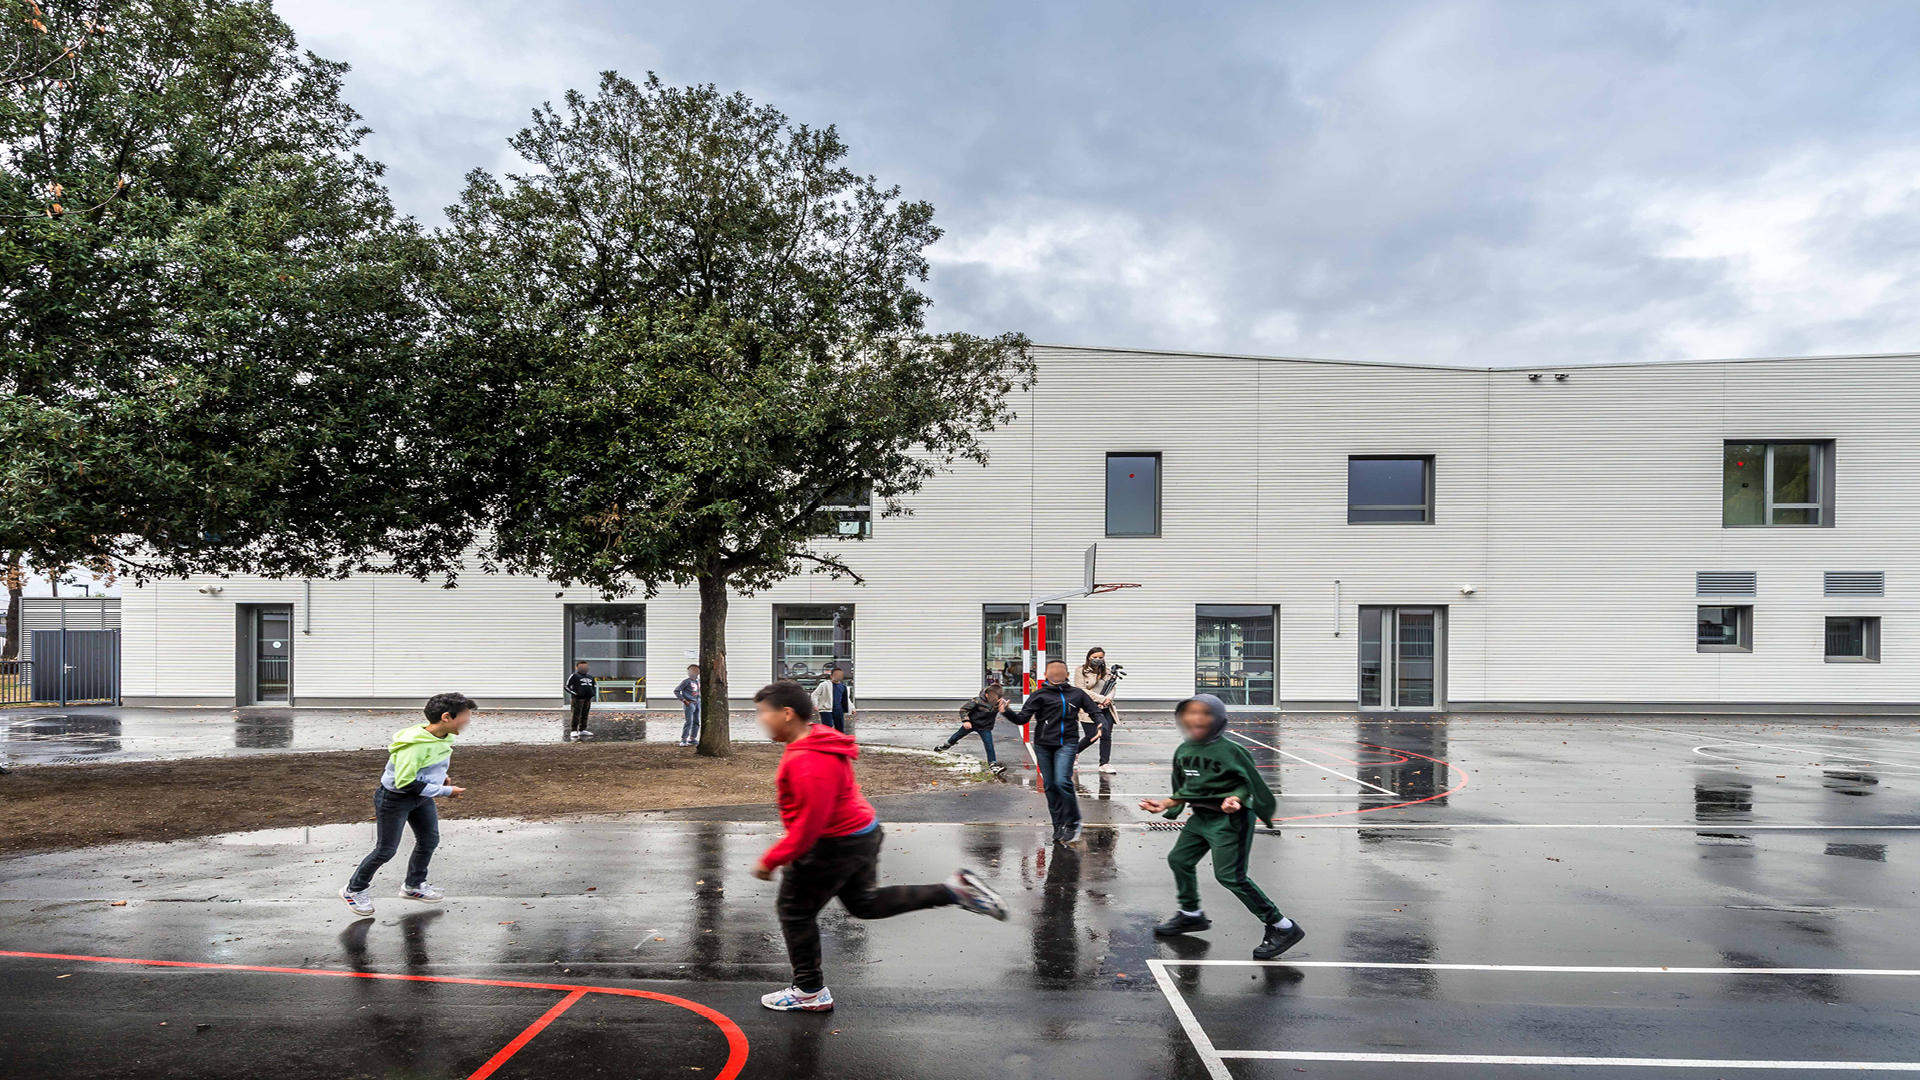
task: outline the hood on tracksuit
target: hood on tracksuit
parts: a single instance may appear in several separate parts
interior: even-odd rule
[[[775,776],[779,812],[786,834],[761,857],[768,868],[783,866],[806,854],[821,839],[866,833],[877,826],[876,812],[862,794],[852,772],[852,763],[859,755],[858,743],[849,735],[816,722],[805,736],[786,745]]]
[[[1175,708],[1176,724],[1189,704],[1202,703],[1212,715],[1212,724],[1203,738],[1194,741],[1205,743],[1211,743],[1223,737],[1229,725],[1229,716],[1224,702],[1215,695],[1203,693],[1182,700]],[[1186,729],[1182,726],[1183,734]]]
[[[436,798],[447,793],[448,787],[446,783],[455,736],[451,733],[444,737],[434,736],[424,723],[395,732],[389,748],[389,757],[380,781],[382,786],[395,792]]]

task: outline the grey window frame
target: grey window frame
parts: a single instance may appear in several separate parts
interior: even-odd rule
[[[820,512],[833,514],[837,527],[832,532],[821,534],[822,538],[841,540],[860,540],[871,539],[873,530],[872,487],[864,484],[864,501],[855,503],[832,503],[820,506]],[[845,528],[849,524],[856,526],[852,532]]]
[[[1823,654],[1826,663],[1839,664],[1879,663],[1881,658],[1881,616],[1853,615],[1830,616],[1825,617],[1823,625]],[[1862,623],[1862,654],[1857,656],[1849,655],[1835,655],[1826,651],[1831,624],[1836,621],[1856,621]]]
[[[1384,526],[1429,525],[1435,523],[1436,456],[1431,454],[1348,454],[1347,459],[1349,467],[1346,523],[1350,525]],[[1418,461],[1423,464],[1425,504],[1354,504],[1351,485],[1351,464],[1355,461]],[[1424,513],[1420,520],[1382,521],[1355,521],[1354,514],[1355,510],[1369,511],[1404,510],[1419,509]]]
[[[1801,529],[1832,527],[1835,514],[1834,496],[1836,445],[1833,439],[1722,439],[1723,528],[1744,529],[1770,528]],[[1762,522],[1758,524],[1735,524],[1726,522],[1724,483],[1726,446],[1757,445],[1766,448],[1762,479]],[[1775,503],[1774,498],[1774,471],[1775,449],[1781,446],[1809,446],[1814,457],[1809,472],[1810,481],[1816,488],[1814,501],[1805,503]],[[1819,519],[1812,523],[1777,523],[1773,520],[1775,509],[1816,511]]]
[[[575,660],[587,659],[591,667],[637,663],[641,674],[634,678],[596,674],[596,702],[612,705],[645,705],[647,685],[648,612],[646,604],[593,602],[563,604],[566,652],[563,677],[572,673]],[[637,613],[638,637],[587,638],[583,641],[596,644],[607,643],[617,653],[623,646],[638,642],[638,655],[584,656],[580,652],[587,647],[579,636],[581,616],[589,611],[616,611]],[[631,690],[631,700],[608,696],[624,689]],[[614,618],[607,618],[602,624],[614,626]]]
[[[1279,682],[1280,610],[1279,605],[1261,604],[1195,604],[1195,664],[1194,681],[1195,693],[1213,693],[1225,699],[1232,695],[1221,692],[1232,688],[1202,686],[1200,682],[1200,666],[1201,662],[1199,626],[1202,619],[1228,620],[1267,618],[1272,635],[1270,643],[1272,654],[1267,660],[1268,668],[1265,674],[1266,692],[1270,700],[1264,703],[1227,701],[1229,705],[1250,708],[1278,708],[1281,702]],[[1252,698],[1254,687],[1244,673],[1248,661],[1244,657],[1239,661],[1242,671],[1241,696]],[[1233,666],[1230,658],[1222,657],[1215,660],[1224,669]]]
[[[1696,604],[1696,653],[1753,653],[1754,608],[1752,604],[1715,603],[1710,604]],[[1698,634],[1699,611],[1706,608],[1728,609],[1738,612],[1735,644],[1712,644],[1700,642]]]
[[[826,680],[827,665],[839,665],[846,673],[844,681],[851,686],[857,681],[857,605],[850,603],[780,603],[771,605],[772,647],[772,671],[775,679],[793,679],[810,692],[821,682]],[[783,653],[782,630],[787,619],[828,619],[833,633],[828,642],[829,654],[817,669],[800,674],[790,673],[782,668],[787,659]]]
[[[1164,463],[1162,451],[1108,451],[1103,460],[1103,535],[1108,538],[1158,538],[1163,534],[1163,489]],[[1112,532],[1111,503],[1111,464],[1114,458],[1145,458],[1153,460],[1154,478],[1153,503],[1153,527],[1151,532]]]

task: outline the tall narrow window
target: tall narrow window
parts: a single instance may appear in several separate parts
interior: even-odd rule
[[[570,652],[565,669],[569,673],[575,660],[586,660],[597,684],[597,700],[604,702],[639,703],[645,700],[645,622],[643,605],[582,604],[570,606]]]
[[[792,679],[810,691],[826,678],[830,667],[837,666],[845,671],[845,682],[854,680],[854,605],[779,605],[774,607],[774,673],[776,679]]]
[[[1027,606],[1018,604],[983,605],[983,663],[982,682],[997,681],[1004,687],[1010,697],[1017,698],[1024,694],[1024,642],[1023,624],[1027,616]],[[1049,658],[1063,658],[1064,605],[1042,605],[1041,612],[1046,618],[1045,650]]]
[[[1348,523],[1427,523],[1433,520],[1433,457],[1354,456],[1349,458],[1348,481]]]
[[[1196,609],[1195,691],[1214,694],[1230,705],[1275,705],[1276,643],[1276,608],[1263,605],[1199,605]]]
[[[1723,527],[1789,526],[1824,526],[1833,523],[1833,444],[1829,442],[1726,442],[1723,446]]]
[[[1829,662],[1878,662],[1880,658],[1880,619],[1876,617],[1827,617],[1825,624],[1825,659]]]
[[[1160,535],[1160,454],[1110,453],[1107,457],[1105,534],[1109,537],[1154,537]]]

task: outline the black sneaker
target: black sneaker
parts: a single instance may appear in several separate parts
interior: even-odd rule
[[[942,743],[937,745],[933,749],[935,753],[943,753],[947,751],[951,744]]]
[[[1204,915],[1190,915],[1177,911],[1174,916],[1156,925],[1153,929],[1155,936],[1175,936],[1207,930],[1211,927],[1211,921]]]
[[[1286,952],[1301,941],[1305,935],[1303,929],[1296,921],[1290,928],[1283,930],[1274,925],[1267,926],[1262,943],[1252,950],[1253,957],[1258,960],[1271,960]]]

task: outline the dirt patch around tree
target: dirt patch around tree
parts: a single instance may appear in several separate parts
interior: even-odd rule
[[[268,828],[371,821],[372,791],[384,766],[386,752],[362,750],[27,769],[0,778],[0,855],[51,851],[122,842],[175,840]],[[708,758],[676,746],[631,743],[577,744],[462,747],[455,751],[449,780],[469,790],[458,798],[439,800],[440,813],[447,819],[505,817],[539,820],[580,814],[772,803],[778,746],[741,745],[730,758]],[[899,794],[965,784],[969,777],[925,755],[867,751],[854,766],[862,789],[869,795]]]

